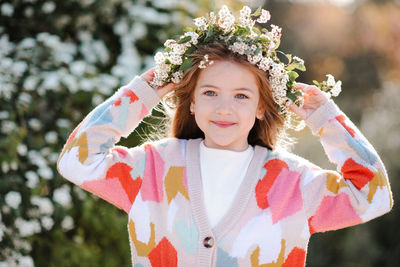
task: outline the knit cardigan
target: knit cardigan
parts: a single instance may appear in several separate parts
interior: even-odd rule
[[[214,228],[209,225],[203,197],[199,158],[199,145],[202,139],[185,139],[168,138],[130,148],[114,145],[123,137],[127,137],[160,100],[154,90],[139,75],[128,84],[120,88],[109,98],[89,113],[70,135],[59,157],[57,167],[61,175],[78,186],[110,202],[128,214],[128,228],[131,250],[132,266],[139,267],[238,266],[304,266],[309,238],[314,233],[342,228],[366,222],[389,211],[392,207],[392,196],[385,168],[375,150],[344,113],[330,100],[313,112],[305,121],[314,135],[318,136],[330,161],[337,165],[337,171],[322,169],[303,158],[283,150],[272,150],[259,146],[254,146],[254,154],[244,179],[229,210]]]

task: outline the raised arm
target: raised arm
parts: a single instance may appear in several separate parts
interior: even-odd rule
[[[305,199],[306,215],[311,233],[338,229],[368,221],[389,211],[392,207],[392,196],[386,170],[377,152],[357,128],[332,100],[325,99],[322,104],[306,116],[306,122],[314,134],[320,137],[321,143],[330,161],[337,165],[337,171],[323,170],[314,165],[306,167],[303,173],[303,195]]]
[[[159,92],[151,87],[145,79],[149,79],[150,70],[141,76],[137,76],[128,84],[120,88],[109,98],[89,113],[70,135],[58,159],[57,168],[60,174],[70,181],[108,201],[120,208],[128,212],[140,188],[143,175],[146,154],[144,146],[129,148],[114,145],[123,137],[127,137],[137,126],[142,119],[149,114],[151,110],[160,100]]]

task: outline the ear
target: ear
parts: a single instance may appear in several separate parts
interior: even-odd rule
[[[263,108],[260,106],[257,108],[256,117],[257,119],[262,120],[264,119],[264,112],[265,112]]]
[[[193,101],[192,101],[190,105],[190,112],[193,113],[194,113],[194,109],[195,105]]]

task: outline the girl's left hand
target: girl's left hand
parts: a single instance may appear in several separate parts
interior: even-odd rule
[[[311,114],[312,113],[327,101],[329,100],[329,94],[323,92],[317,87],[313,85],[310,85],[302,83],[296,83],[296,87],[302,91],[304,99],[304,103],[302,107],[298,107],[297,105],[293,104],[289,105],[290,110],[297,114],[300,118],[304,120],[308,118]]]

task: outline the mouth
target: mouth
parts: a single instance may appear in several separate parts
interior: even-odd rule
[[[234,125],[237,123],[222,121],[212,121],[212,123],[219,127],[224,128],[226,128]]]

